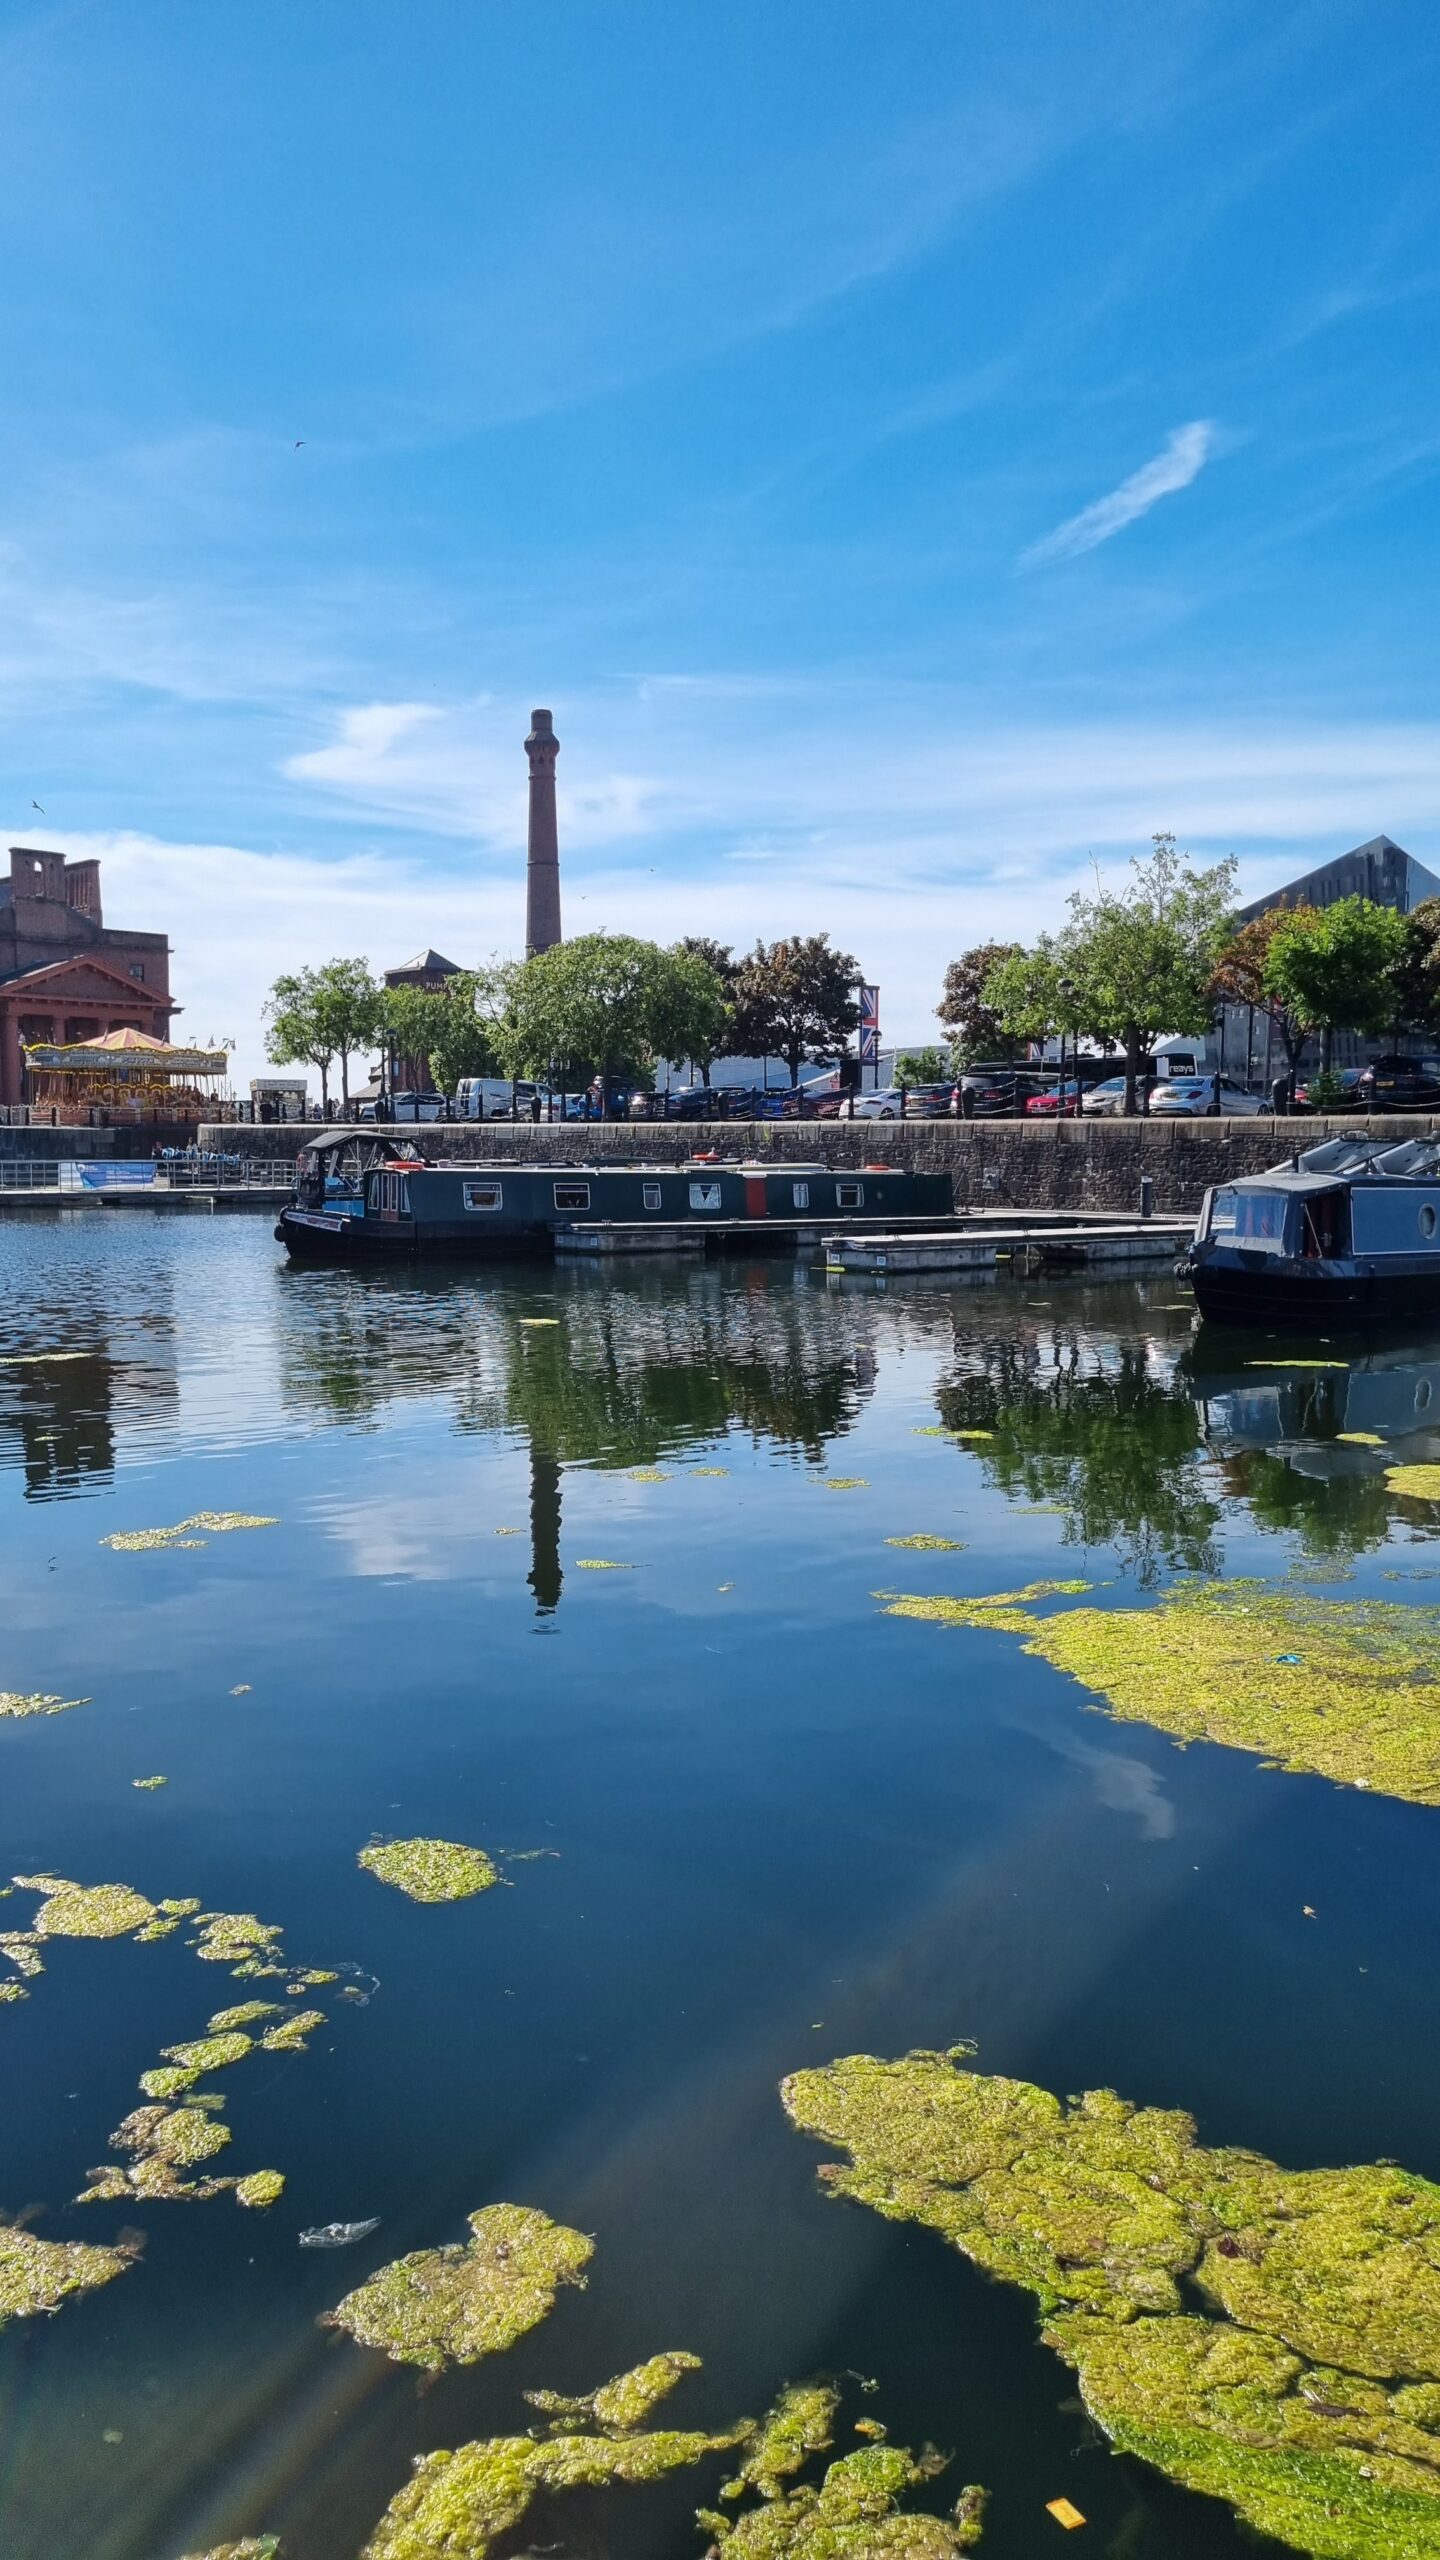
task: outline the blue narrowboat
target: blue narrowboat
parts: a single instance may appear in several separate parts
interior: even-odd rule
[[[275,1236],[296,1257],[369,1261],[406,1255],[490,1258],[552,1248],[557,1232],[596,1227],[707,1229],[733,1240],[780,1241],[818,1227],[949,1220],[953,1207],[950,1177],[895,1168],[733,1163],[700,1157],[680,1165],[612,1165],[431,1163],[372,1140],[357,1144],[350,1133],[326,1133],[301,1152],[294,1197],[281,1213]]]
[[[1440,1312],[1440,1140],[1428,1136],[1396,1141],[1341,1137],[1326,1140],[1268,1172],[1209,1189],[1185,1268],[1203,1316],[1240,1323],[1326,1324]]]

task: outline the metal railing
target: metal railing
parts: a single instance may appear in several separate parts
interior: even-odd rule
[[[218,1153],[164,1160],[128,1159],[0,1159],[0,1195],[44,1193],[77,1199],[106,1188],[148,1190],[165,1193],[183,1190],[290,1190],[294,1180],[293,1155],[272,1162]]]

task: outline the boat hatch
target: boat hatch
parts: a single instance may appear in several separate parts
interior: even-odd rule
[[[1217,1188],[1212,1195],[1206,1234],[1209,1241],[1251,1249],[1278,1252],[1283,1251],[1289,1198],[1284,1190],[1269,1191],[1225,1186]]]
[[[1372,1170],[1392,1178],[1433,1179],[1440,1175],[1440,1142],[1430,1138],[1415,1138],[1385,1148],[1372,1159]]]

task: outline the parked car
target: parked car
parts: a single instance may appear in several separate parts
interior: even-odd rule
[[[950,1116],[1021,1116],[1032,1095],[1044,1090],[1047,1079],[1042,1075],[1001,1066],[994,1068],[982,1067],[967,1071],[952,1088],[949,1105]],[[962,1097],[968,1093],[971,1098],[971,1110],[967,1111]]]
[[[1099,1116],[1115,1116],[1124,1112],[1125,1076],[1119,1075],[1087,1088],[1082,1095],[1081,1106],[1082,1112]],[[1142,1111],[1148,1108],[1149,1099],[1157,1087],[1157,1078],[1138,1074],[1135,1087],[1137,1108]]]
[[[1066,1078],[1062,1087],[1058,1080],[1030,1096],[1025,1105],[1026,1115],[1052,1115],[1075,1116],[1079,1108],[1082,1089],[1073,1079]]]
[[[952,1088],[948,1082],[917,1084],[909,1088],[907,1108],[909,1116],[927,1118],[946,1116],[949,1112]]]
[[[855,1094],[853,1116],[858,1119],[898,1119],[901,1115],[902,1094],[899,1086]]]
[[[1156,1085],[1150,1097],[1149,1109],[1151,1116],[1204,1116],[1211,1111],[1215,1094],[1215,1079],[1213,1074],[1174,1080]],[[1266,1107],[1260,1098],[1222,1080],[1220,1091],[1220,1116],[1258,1116]]]
[[[1358,1083],[1365,1108],[1379,1112],[1440,1109],[1440,1058],[1406,1058],[1391,1054],[1379,1057],[1358,1074]]]
[[[538,1089],[533,1081],[488,1077],[462,1078],[457,1084],[454,1107],[456,1116],[466,1119],[530,1118],[533,1099]],[[411,1097],[396,1095],[397,1115],[399,1103]]]

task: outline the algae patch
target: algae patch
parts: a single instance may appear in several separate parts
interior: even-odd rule
[[[156,1906],[129,1886],[113,1884],[86,1887],[59,1878],[19,1879],[14,1881],[47,1894],[34,1918],[34,1928],[41,1937],[118,1938],[155,1924],[159,1916]]]
[[[419,1838],[385,1843],[375,1842],[357,1855],[360,1867],[415,1900],[430,1904],[460,1900],[482,1893],[500,1881],[498,1870],[487,1854],[473,1847],[442,1840]]]
[[[99,2288],[124,2272],[134,2260],[134,2250],[45,2241],[22,2229],[0,2226],[0,2329],[10,2320],[56,2310],[69,2297]]]
[[[1117,1719],[1149,1723],[1183,1741],[1208,1740],[1260,1754],[1288,1771],[1311,1772],[1427,1805],[1440,1803],[1440,1611],[1419,1605],[1385,1601],[1341,1602],[1253,1581],[1174,1585],[1156,1605],[1141,1609],[1078,1609],[1047,1618],[1030,1616],[1022,1604],[1042,1587],[973,1602],[910,1597],[889,1600],[888,1614],[1000,1628],[1026,1636],[1026,1648],[1098,1695]]]
[[[189,1534],[200,1529],[209,1535],[280,1525],[278,1516],[202,1511],[172,1526],[128,1532],[116,1532],[102,1538],[99,1543],[116,1551],[133,1552],[204,1545],[205,1539]]]
[[[281,2172],[261,2169],[236,2180],[235,2193],[237,2204],[253,2209],[264,2209],[275,2203],[283,2192],[286,2180]]]
[[[1434,1464],[1389,1465],[1385,1471],[1386,1485],[1396,1495],[1432,1502],[1440,1502],[1440,1465]]]
[[[593,2426],[604,2432],[629,2432],[638,2427],[656,2405],[676,2387],[686,2373],[701,2370],[701,2359],[684,2351],[667,2351],[598,2387],[592,2394],[572,2397],[545,2390],[529,2390],[522,2396],[551,2419],[551,2432],[569,2432],[577,2422]]]
[[[54,1715],[91,1702],[87,1698],[67,1698],[51,1693],[22,1693],[0,1692],[0,1720],[17,1719],[38,1715]]]
[[[390,2264],[349,2295],[322,2321],[399,2360],[437,2372],[450,2363],[468,2364],[509,2347],[550,2312],[560,2283],[581,2284],[595,2244],[586,2235],[557,2224],[536,2209],[498,2204],[469,2216],[470,2240],[464,2244],[415,2253]]]
[[[1086,2407],[1114,2441],[1188,2486],[1225,2498],[1250,2524],[1324,2560],[1435,2560],[1440,2553],[1440,2188],[1390,2165],[1291,2173],[1253,2152],[1202,2148],[1185,2113],[1133,2107],[1108,2092],[1090,2092],[1068,2105],[1029,2083],[975,2073],[960,2054],[916,2053],[896,2063],[859,2055],[788,2079],[781,2094],[794,2123],[849,2153],[849,2164],[821,2170],[827,2185],[892,2219],[926,2224],[988,2272],[1036,2294],[1048,2342],[1076,2369]]]
[[[962,1551],[966,1543],[937,1533],[918,1532],[905,1535],[890,1536],[884,1541],[888,1546],[901,1549],[925,1551]]]
[[[832,2462],[817,2487],[803,2486],[776,2494],[764,2505],[734,2519],[702,2511],[700,2520],[715,2536],[711,2549],[728,2560],[880,2560],[889,2553],[896,2560],[949,2560],[974,2547],[981,2537],[985,2493],[976,2488],[966,2489],[949,2518],[899,2509],[898,2499],[929,2480],[944,2466],[941,2455],[924,2454],[917,2458],[899,2446],[872,2444]]]

